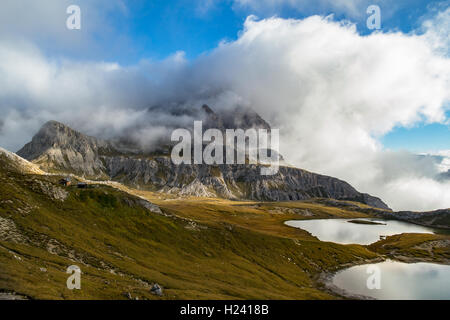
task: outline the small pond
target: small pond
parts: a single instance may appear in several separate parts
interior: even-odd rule
[[[348,293],[366,296],[378,299],[389,300],[409,300],[413,299],[424,300],[438,300],[436,299],[450,300],[450,266],[430,263],[405,263],[387,260],[389,261],[368,265],[354,266],[339,272],[333,277],[332,281],[335,286],[348,292]],[[374,281],[373,277],[379,274],[379,282]],[[373,284],[379,284],[379,289],[375,288],[378,286]]]
[[[289,226],[299,228],[307,231],[320,240],[344,244],[358,244],[367,245],[380,240],[380,236],[387,236],[404,233],[435,233],[434,229],[405,222],[393,220],[369,219],[314,219],[310,220],[296,220],[286,221],[285,224]],[[364,224],[366,221],[378,224]],[[353,223],[348,221],[358,222],[360,223]]]

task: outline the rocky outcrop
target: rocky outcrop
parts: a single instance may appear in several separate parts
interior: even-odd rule
[[[0,300],[29,300],[29,298],[23,295],[18,294],[14,292],[0,292]]]
[[[450,180],[450,170],[446,171],[448,172],[443,172],[439,174],[437,178],[439,179],[437,180],[443,181]]]
[[[16,154],[26,159],[33,160],[33,163],[38,164],[43,170],[48,171],[60,170],[78,173],[91,177],[96,177],[100,178],[103,174],[105,169],[99,155],[111,152],[117,152],[110,143],[91,137],[85,135],[72,129],[65,125],[55,121],[50,121],[45,124],[33,138],[31,142],[26,145]]]
[[[4,241],[16,243],[25,243],[26,241],[25,236],[22,235],[17,228],[13,220],[8,219],[6,218],[0,217],[0,241]]]
[[[217,196],[230,199],[247,199],[267,201],[280,201],[303,200],[317,197],[356,201],[384,209],[389,209],[380,199],[369,195],[360,193],[347,183],[336,178],[312,173],[301,169],[289,167],[280,167],[278,173],[272,176],[262,176],[260,173],[261,165],[219,165],[215,166],[203,165],[174,165],[169,157],[158,157],[150,159],[146,159],[123,156],[117,157],[102,157],[106,170],[111,179],[142,188],[148,187],[165,192],[204,197]]]
[[[156,205],[152,203],[147,200],[143,199],[139,199],[138,204],[143,207],[149,211],[153,213],[159,214],[163,214],[163,213],[159,206]]]
[[[35,181],[35,182],[31,187],[33,190],[46,195],[47,196],[51,199],[57,201],[65,201],[68,196],[69,193],[65,190],[59,187],[58,187],[51,183],[46,181],[36,180]]]
[[[250,128],[259,129],[263,129],[270,130],[271,128],[269,124],[254,111],[252,109],[243,107],[237,107],[231,112],[219,112],[219,116],[225,128],[240,128],[245,130]],[[207,105],[203,107],[208,107]]]
[[[349,184],[336,178],[317,174],[293,167],[281,166],[277,174],[270,176],[260,175],[261,165],[256,165],[175,165],[167,155],[149,155],[123,152],[112,143],[84,135],[58,122],[51,121],[46,123],[33,139],[18,152],[19,155],[37,164],[44,170],[74,173],[92,179],[105,179],[117,181],[135,187],[187,196],[210,197],[215,196],[231,199],[245,199],[267,201],[280,201],[303,200],[315,197],[357,201],[378,208],[389,209],[380,199],[369,195],[360,193]],[[252,118],[248,115],[236,118],[245,120],[247,125],[263,126],[267,126],[255,114]],[[211,113],[207,108],[204,112]]]
[[[378,213],[378,215],[384,218],[389,219],[393,219],[406,221],[417,224],[425,226],[433,227],[437,228],[450,229],[450,209],[442,209],[433,211],[425,212],[400,211],[398,212],[386,212]]]
[[[2,148],[0,148],[0,163],[8,169],[19,173],[30,174],[44,174],[44,171],[40,169],[37,165],[26,160],[13,153]]]
[[[163,290],[161,286],[159,284],[155,283],[151,288],[150,291],[151,293],[158,296],[162,296],[163,294]]]

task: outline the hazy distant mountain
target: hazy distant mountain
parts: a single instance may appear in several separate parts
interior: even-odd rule
[[[450,180],[450,170],[449,170],[446,172],[440,173],[438,177],[439,180]]]
[[[336,178],[313,173],[300,169],[282,166],[277,174],[270,176],[260,176],[260,165],[173,165],[169,155],[136,153],[126,152],[111,142],[87,136],[57,121],[50,121],[45,124],[33,138],[31,142],[25,145],[17,154],[40,166],[44,170],[51,172],[68,172],[94,179],[111,179],[134,187],[167,192],[181,195],[204,196],[215,196],[231,199],[245,199],[271,201],[303,200],[316,197],[358,201],[374,207],[389,209],[379,198],[360,193],[349,184]],[[213,121],[249,127],[271,127],[255,113],[238,114],[234,120],[218,116],[204,107]]]
[[[379,216],[388,219],[402,220],[410,222],[421,225],[439,228],[449,229],[450,223],[450,209],[441,209],[432,211],[424,212],[401,211],[395,212],[382,212],[378,213]]]
[[[188,108],[181,106],[172,106],[168,108],[161,106],[154,106],[148,109],[148,113],[155,113],[166,114],[175,117],[189,116],[196,119],[203,120],[203,126],[205,129],[212,128],[216,128],[221,130],[238,128],[246,130],[250,128],[261,129],[265,129],[269,130],[271,127],[260,115],[250,108],[246,107],[238,106],[230,110],[224,111],[215,111],[208,105],[204,104],[201,108]]]

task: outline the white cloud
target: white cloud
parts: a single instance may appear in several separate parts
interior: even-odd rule
[[[445,10],[438,11],[436,15],[430,19],[424,21],[422,27],[425,33],[427,38],[430,42],[434,49],[440,53],[448,55],[450,46],[450,7]]]
[[[408,5],[408,1],[402,0],[393,1],[381,0],[318,0],[314,1],[302,0],[234,0],[234,7],[238,10],[249,10],[259,14],[267,14],[271,15],[280,13],[284,9],[293,9],[299,12],[307,15],[316,14],[332,14],[345,15],[350,18],[360,19],[367,16],[367,8],[371,5],[379,5],[382,9],[382,14],[384,18],[390,17],[393,13],[403,6]]]
[[[420,210],[450,207],[450,194],[445,192],[449,184],[433,180],[439,170],[435,161],[415,157],[411,155],[384,151],[377,139],[397,126],[413,126],[421,121],[445,123],[445,107],[450,99],[450,60],[435,51],[429,40],[429,34],[420,35],[406,35],[402,33],[377,33],[363,37],[358,34],[353,25],[336,23],[316,16],[300,21],[275,18],[257,21],[252,18],[247,20],[244,31],[237,41],[223,44],[209,56],[198,62],[194,69],[198,79],[194,83],[208,83],[211,93],[223,88],[233,92],[253,106],[267,119],[281,129],[283,153],[288,160],[301,167],[343,178],[361,190],[381,196],[395,209],[413,209]],[[419,193],[426,185],[434,191],[442,187],[438,197],[429,197],[427,192]],[[392,190],[398,187],[397,194]]]
[[[118,51],[117,47],[120,43],[123,51],[129,40],[120,28],[124,20],[128,15],[128,9],[122,0],[98,0],[94,1],[86,0],[43,0],[39,1],[31,0],[2,0],[0,6],[0,39],[4,41],[26,41],[30,39],[39,44],[40,49],[53,55],[63,54],[73,56],[93,57],[113,51]],[[75,4],[81,8],[81,30],[67,30],[66,21],[69,16],[66,11],[69,6]]]
[[[2,124],[0,128],[0,144],[8,149],[15,151],[29,139],[43,123],[51,119],[58,120],[95,135],[111,136],[147,120],[149,125],[153,124],[152,119],[143,118],[144,110],[160,100],[166,94],[157,83],[165,82],[185,63],[183,53],[179,52],[165,60],[157,62],[143,61],[136,66],[122,67],[116,63],[96,62],[79,62],[57,59],[49,59],[36,47],[29,43],[0,41],[0,108],[2,116]]]
[[[450,192],[450,183],[439,182],[431,178],[420,178],[412,176],[414,177],[404,177],[390,181],[385,185],[382,188],[383,195],[386,202],[391,204],[396,208],[400,210],[413,210],[415,211],[428,210],[440,208],[449,208],[448,199]]]
[[[3,122],[0,131],[0,145],[15,150],[27,141],[43,122],[50,119],[60,120],[88,133],[109,136],[135,128],[132,134],[151,138],[166,134],[165,124],[176,125],[179,120],[160,113],[145,117],[145,108],[157,104],[170,107],[171,103],[184,103],[188,106],[198,106],[207,101],[213,108],[227,108],[237,103],[252,106],[275,127],[280,128],[282,153],[288,161],[300,167],[345,179],[362,191],[379,196],[395,209],[425,210],[450,207],[449,184],[433,180],[439,169],[434,160],[402,153],[384,151],[378,139],[396,126],[412,126],[420,121],[445,123],[445,106],[450,99],[450,59],[438,52],[430,39],[431,34],[375,33],[369,36],[359,36],[354,25],[314,16],[303,20],[274,18],[258,21],[248,18],[237,41],[221,43],[217,49],[193,62],[187,62],[182,52],[159,62],[145,61],[130,67],[101,62],[84,63],[47,58],[33,45],[4,40],[0,41],[0,106]]]

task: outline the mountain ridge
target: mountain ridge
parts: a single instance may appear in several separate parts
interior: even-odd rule
[[[236,199],[270,201],[282,201],[303,200],[317,197],[357,201],[377,208],[390,209],[381,199],[359,192],[346,182],[332,177],[313,173],[297,168],[281,166],[275,176],[260,176],[260,165],[183,165],[175,166],[168,155],[150,155],[125,153],[114,146],[114,143],[85,135],[59,122],[49,120],[39,131],[30,142],[17,152],[18,155],[36,164],[42,169],[49,172],[72,173],[92,179],[106,179],[120,182],[133,187],[188,196],[212,197],[216,196],[227,199]]]

